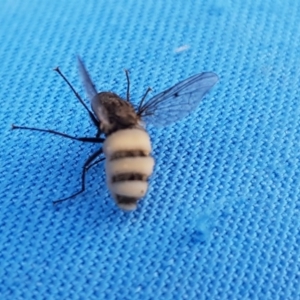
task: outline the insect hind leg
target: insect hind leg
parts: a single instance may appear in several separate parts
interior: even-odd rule
[[[103,153],[103,151],[101,147],[99,150],[98,150],[89,157],[84,164],[81,176],[81,190],[75,193],[68,197],[53,201],[53,205],[54,204],[60,203],[75,197],[85,191],[85,182],[86,174],[90,167],[92,167],[88,165],[91,164],[99,155]],[[97,162],[99,162],[98,160]],[[92,165],[94,165],[93,163]]]

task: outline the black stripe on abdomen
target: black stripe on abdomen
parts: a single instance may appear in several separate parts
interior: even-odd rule
[[[146,157],[150,155],[145,154],[145,152],[141,150],[123,150],[125,151],[120,151],[113,153],[110,157],[110,161],[116,160],[117,159],[133,157]]]
[[[139,199],[140,198],[130,197],[119,195],[115,195],[116,199],[118,204],[126,204],[124,205],[136,204]]]
[[[115,162],[114,171],[111,170],[112,174],[109,175],[110,189],[115,199],[118,204],[124,207],[128,206],[128,207],[136,205],[139,199],[144,196],[148,188],[148,184],[147,182],[149,177],[147,169],[152,167],[146,167],[146,170],[143,166],[143,159],[139,160],[139,164],[134,167],[132,171],[130,171],[130,165],[124,169],[120,168],[119,173],[118,172],[118,164],[122,164],[122,159],[133,158],[144,158],[151,157],[151,155],[142,150],[122,150],[111,154],[107,162],[108,170],[110,163]],[[139,192],[135,186],[137,184],[142,184],[141,191],[141,196],[137,196]],[[116,187],[121,183],[124,186],[120,189]],[[147,166],[149,166],[149,161],[150,160],[146,159]],[[123,188],[127,191],[123,194]],[[132,186],[132,192],[130,191]]]
[[[120,173],[122,174],[113,175],[111,179],[112,184],[113,183],[125,181],[132,181],[134,180],[147,181],[148,177],[146,175],[138,173]]]

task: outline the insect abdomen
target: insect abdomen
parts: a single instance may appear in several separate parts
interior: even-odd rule
[[[113,197],[120,208],[130,211],[136,208],[138,200],[145,196],[148,188],[148,177],[152,174],[154,165],[154,160],[150,153],[151,153],[151,145],[149,136],[145,130],[136,128],[131,129],[119,130],[107,137],[103,146],[103,150],[106,156],[106,173],[108,186]]]

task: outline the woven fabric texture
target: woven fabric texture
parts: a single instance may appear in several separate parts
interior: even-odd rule
[[[0,135],[0,299],[211,299],[300,299],[300,95],[300,29],[299,24],[300,2],[293,0],[177,0],[155,1],[114,0],[110,1],[58,0],[46,1],[30,0],[0,0],[0,80],[1,84]],[[130,70],[131,100],[137,104],[149,85],[153,95],[196,73],[213,70],[221,78],[195,112],[179,123],[159,129],[148,126],[156,164],[149,191],[135,212],[125,214],[116,207],[107,190],[103,164],[89,169],[85,193],[72,200],[53,206],[52,201],[65,197],[79,190],[82,166],[87,158],[100,145],[76,142],[49,134],[22,130],[10,130],[13,124],[52,129],[78,136],[95,136],[95,130],[85,111],[67,85],[52,69],[57,65],[87,102],[78,74],[76,59],[78,54],[82,57],[99,91],[113,91],[124,97],[126,93],[125,67]]]

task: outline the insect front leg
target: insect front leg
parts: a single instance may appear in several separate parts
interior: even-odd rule
[[[59,67],[55,67],[57,68],[54,68],[54,72],[55,70],[62,78],[67,84],[69,86],[76,97],[84,107],[87,111],[91,120],[92,120],[93,124],[98,128],[99,128],[99,122],[91,110],[89,110],[89,109],[82,99],[78,93],[69,81],[65,76],[60,70]]]
[[[54,201],[53,200],[53,204],[57,204],[58,203],[63,202],[77,196],[85,191],[85,180],[86,174],[89,168],[90,168],[89,164],[91,164],[99,155],[103,153],[103,151],[101,147],[99,150],[98,150],[89,157],[84,164],[81,176],[81,190],[75,193],[68,197]]]
[[[43,132],[50,133],[56,135],[62,136],[62,137],[83,142],[98,143],[102,143],[106,140],[105,139],[98,137],[98,132],[96,137],[77,137],[71,136],[67,134],[52,130],[36,128],[32,127],[22,126],[17,126],[13,124],[12,127],[13,131],[15,129],[23,129],[27,130]],[[99,137],[101,133],[102,132],[100,132]]]

